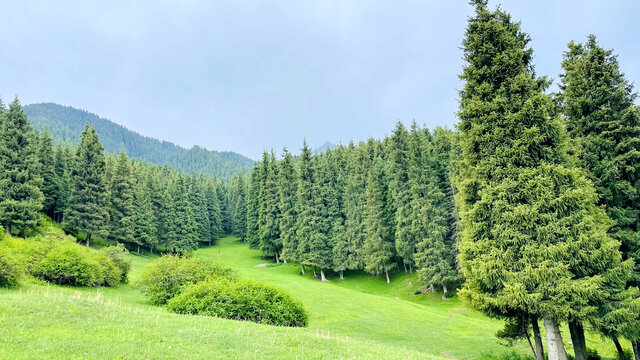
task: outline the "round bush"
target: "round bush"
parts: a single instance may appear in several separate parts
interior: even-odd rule
[[[44,280],[52,282],[60,285],[83,286],[115,286],[120,282],[121,276],[121,272],[111,259],[98,252],[73,243],[61,242],[54,245],[52,249],[47,253],[33,269],[33,275]]]
[[[236,320],[242,320],[271,325],[305,327],[308,323],[308,315],[301,303],[293,299],[289,294],[282,290],[252,281],[231,281],[224,279],[212,279],[195,284],[185,288],[183,292],[168,302],[168,309],[179,314],[195,314],[219,317]]]
[[[11,287],[19,285],[19,283],[23,275],[23,270],[20,261],[14,257],[9,250],[5,247],[0,247],[0,286],[5,287]]]
[[[144,271],[139,282],[143,291],[148,297],[150,302],[155,305],[162,305],[166,304],[168,300],[179,294],[184,287],[210,278],[226,278],[230,279],[235,278],[235,274],[230,269],[194,258],[187,258],[170,255],[165,255],[148,267]]]
[[[128,273],[131,267],[131,260],[127,257],[128,251],[121,243],[116,246],[112,246],[106,247],[100,250],[100,252],[112,260],[113,262],[118,268],[120,272],[120,277],[119,282],[127,282]]]

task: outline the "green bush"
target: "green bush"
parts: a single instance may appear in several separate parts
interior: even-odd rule
[[[601,360],[601,357],[596,349],[587,348],[587,360]]]
[[[281,326],[306,326],[308,322],[308,315],[301,303],[295,300],[285,291],[269,286],[246,280],[240,281],[231,281],[224,279],[212,279],[195,284],[185,288],[183,292],[168,302],[168,309],[179,314],[195,314],[219,317],[236,320],[244,320],[258,323]]]
[[[119,245],[106,247],[99,251],[112,260],[113,262],[118,268],[121,273],[120,282],[127,282],[128,273],[131,267],[131,260],[127,257],[128,251],[122,244],[117,244]]]
[[[73,243],[65,242],[59,242],[34,266],[32,274],[37,277],[60,285],[83,286],[115,286],[120,282],[121,276],[121,272],[111,259],[104,255],[94,250]]]
[[[235,274],[230,269],[226,268],[194,258],[187,258],[169,255],[165,255],[148,267],[145,270],[141,277],[140,284],[143,292],[147,295],[151,303],[155,305],[165,305],[167,301],[180,293],[184,287],[211,278],[226,278],[230,279],[235,278]]]
[[[6,247],[0,247],[0,286],[5,287],[11,287],[19,285],[19,283],[23,275],[23,270],[21,264]]]

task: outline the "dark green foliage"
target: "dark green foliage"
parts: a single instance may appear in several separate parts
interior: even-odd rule
[[[587,360],[601,360],[601,357],[596,349],[587,348]]]
[[[278,169],[273,151],[270,155],[265,150],[260,170],[260,177],[259,216],[259,222],[258,232],[260,248],[265,256],[274,256],[277,262],[279,262],[279,256],[282,251],[282,240],[280,236],[280,221],[278,183]]]
[[[259,178],[259,164],[256,163],[250,175],[250,181],[247,196],[247,229],[246,240],[251,248],[258,248],[259,244],[259,238],[258,234],[259,228],[258,218],[260,185]]]
[[[21,233],[35,225],[39,217],[39,212],[42,208],[43,197],[41,189],[43,181],[40,175],[40,164],[37,153],[39,141],[37,135],[29,126],[29,122],[16,97],[6,112],[3,106],[0,112],[0,218],[7,232],[11,233],[13,227]]]
[[[298,239],[296,235],[296,220],[297,216],[296,207],[296,196],[298,184],[298,175],[293,160],[293,156],[285,147],[283,150],[282,159],[279,164],[278,178],[279,200],[278,208],[281,215],[280,224],[280,232],[282,240],[282,258],[287,261],[298,262]]]
[[[73,150],[68,144],[63,144],[55,148],[55,164],[54,168],[56,173],[57,185],[56,189],[54,209],[52,219],[60,223],[64,221],[63,216],[68,208],[71,194],[72,184],[72,178],[71,178],[73,162]]]
[[[205,262],[195,258],[187,258],[169,255],[165,255],[146,268],[140,279],[140,283],[142,290],[147,296],[151,304],[158,305],[166,304],[168,300],[181,293],[186,285],[194,284],[201,281],[212,278],[220,278],[235,279],[235,274],[231,270],[212,263]]]
[[[76,151],[75,159],[72,169],[72,187],[69,206],[65,215],[65,223],[71,228],[86,233],[87,238],[86,242],[89,244],[92,235],[107,236],[107,226],[109,219],[109,201],[107,185],[105,177],[106,167],[105,157],[95,129],[87,124],[82,134],[82,140]]]
[[[247,227],[247,215],[246,194],[247,190],[244,176],[240,174],[236,174],[230,181],[229,186],[229,198],[231,203],[232,203],[231,224],[232,233],[244,240],[246,235]]]
[[[56,162],[51,134],[49,133],[48,128],[45,127],[39,138],[38,155],[40,163],[40,174],[43,180],[41,188],[44,198],[42,211],[49,216],[53,218],[56,204],[60,192],[58,175],[55,168]]]
[[[349,160],[344,198],[345,230],[343,245],[338,257],[341,267],[352,270],[359,270],[364,268],[364,258],[362,253],[365,239],[364,224],[365,194],[369,169],[371,161],[365,145],[362,141],[356,149],[351,142],[349,145]]]
[[[124,283],[127,282],[128,273],[131,267],[131,260],[127,256],[129,253],[127,249],[121,244],[115,246],[111,246],[100,249],[100,252],[112,261],[120,271],[120,282]]]
[[[148,171],[143,171],[142,165],[138,164],[134,168],[134,176],[136,180],[134,188],[132,222],[133,220],[133,236],[136,243],[146,246],[153,250],[158,244],[157,221],[152,200],[152,186],[151,181],[152,173]]]
[[[118,243],[122,243],[131,248],[135,245],[140,245],[141,242],[139,238],[134,237],[134,188],[135,180],[132,173],[131,164],[129,159],[125,153],[121,152],[117,159],[114,171],[111,177],[110,190],[109,196],[110,200],[109,217],[110,223],[108,237],[109,239]]]
[[[240,281],[230,281],[222,279],[204,281],[187,287],[181,294],[168,301],[168,309],[179,314],[192,314],[212,316],[236,320],[249,321],[268,325],[301,327],[308,326],[308,315],[301,303],[295,300],[288,294],[282,290],[255,282],[246,280]]]
[[[190,149],[186,149],[172,143],[144,136],[96,115],[82,110],[50,103],[25,105],[25,110],[30,120],[36,128],[41,129],[48,125],[54,139],[77,145],[85,124],[88,123],[97,130],[106,151],[110,153],[118,153],[124,148],[130,157],[159,165],[168,165],[176,170],[180,169],[189,173],[202,174],[213,176],[226,180],[238,173],[247,173],[253,165],[253,160],[233,152],[217,152],[196,146]]]
[[[114,286],[121,282],[122,274],[120,270],[110,258],[94,250],[88,249],[76,244],[64,241],[56,243],[53,247],[37,264],[33,270],[33,275],[44,280],[52,282],[60,285],[83,286]]]
[[[212,238],[210,217],[209,216],[208,201],[205,190],[203,180],[199,179],[195,176],[190,176],[189,197],[189,202],[192,208],[193,218],[195,222],[196,228],[197,241],[206,243],[210,243]]]
[[[168,186],[167,193],[171,200],[168,204],[170,204],[165,231],[166,240],[164,245],[166,250],[176,253],[182,254],[189,253],[197,248],[198,234],[192,206],[189,201],[189,194],[188,187],[186,183],[187,176],[183,174],[179,173],[173,183]]]

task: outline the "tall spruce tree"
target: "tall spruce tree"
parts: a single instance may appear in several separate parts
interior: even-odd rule
[[[55,170],[55,156],[52,137],[46,125],[44,129],[40,134],[38,156],[41,168],[40,172],[43,182],[41,189],[44,197],[43,206],[43,210],[45,214],[52,218],[54,217],[55,207],[57,200],[59,182],[57,174]]]
[[[76,151],[71,177],[72,181],[72,188],[68,208],[65,214],[65,223],[71,228],[86,233],[86,245],[89,246],[92,236],[106,236],[109,219],[109,209],[108,190],[105,177],[106,165],[102,146],[98,140],[98,136],[94,128],[86,124],[81,137],[81,142]]]
[[[314,266],[317,258],[311,259],[312,245],[318,241],[322,242],[322,239],[318,239],[319,210],[317,206],[318,192],[316,180],[316,166],[309,148],[305,140],[299,160],[299,180],[297,190],[297,204],[296,235],[298,239],[297,254],[295,255],[301,265],[302,274],[306,273],[304,267],[306,265]]]
[[[619,243],[608,236],[607,231],[611,223],[602,209],[596,206],[597,195],[582,170],[574,166],[567,154],[567,138],[561,119],[556,116],[553,101],[544,92],[549,82],[535,75],[532,64],[533,52],[528,46],[530,37],[503,10],[489,11],[485,0],[475,0],[475,15],[470,18],[463,43],[465,65],[461,79],[466,83],[460,94],[459,129],[461,133],[463,158],[458,181],[459,192],[456,196],[461,218],[460,260],[466,281],[460,294],[472,306],[490,315],[511,317],[524,314],[543,317],[546,330],[549,359],[567,359],[558,324],[565,321],[582,321],[594,315],[594,309],[584,299],[603,299],[610,295],[608,285],[626,274],[618,250]]]
[[[247,199],[247,232],[246,239],[250,248],[258,248],[259,244],[259,224],[258,219],[260,188],[260,172],[259,174],[260,165],[257,161],[252,170],[250,175]]]
[[[634,259],[635,268],[627,285],[634,288],[640,285],[640,109],[633,103],[637,96],[631,84],[620,70],[618,61],[612,50],[606,50],[599,46],[595,36],[590,35],[584,44],[571,42],[563,60],[559,98],[562,112],[566,118],[568,132],[578,145],[578,156],[593,182],[600,197],[600,204],[604,205],[610,218],[617,223],[610,230],[611,236],[622,244],[620,249],[624,259]],[[640,358],[640,333],[628,330],[634,328],[640,329],[637,312],[621,308],[619,299],[611,299],[606,305],[604,314],[597,319],[602,323],[597,328],[605,335],[615,339],[619,336],[626,336],[632,341],[636,358]],[[624,312],[629,316],[621,316]]]
[[[217,183],[212,180],[208,180],[206,186],[206,191],[208,212],[209,216],[211,237],[209,245],[212,245],[217,239],[221,237],[223,231],[222,226],[222,212],[221,214],[219,199],[217,195],[218,192],[217,187]]]
[[[345,222],[344,246],[340,246],[345,250],[339,251],[339,259],[343,259],[340,264],[350,270],[360,270],[364,268],[364,258],[362,253],[365,239],[364,224],[363,216],[366,202],[365,193],[369,169],[371,162],[367,146],[364,142],[360,142],[359,146],[355,148],[351,142],[349,148],[350,158],[348,176],[345,188],[344,200]]]
[[[298,178],[295,165],[291,154],[285,146],[282,155],[282,159],[279,163],[278,178],[279,204],[279,211],[281,215],[280,226],[280,232],[282,240],[282,259],[286,262],[300,262],[297,256],[298,246],[298,239],[296,235],[296,195],[298,184]]]
[[[247,189],[244,175],[240,174],[236,174],[232,180],[234,184],[234,210],[232,216],[233,219],[232,224],[233,234],[244,240],[246,234],[247,220],[246,193]]]
[[[168,188],[168,192],[172,200],[170,208],[170,217],[167,219],[168,223],[166,227],[166,246],[167,250],[181,255],[190,253],[197,249],[198,233],[197,225],[195,221],[192,205],[189,201],[189,187],[187,175],[178,172],[173,182]]]
[[[191,205],[197,230],[197,241],[203,243],[210,244],[212,236],[211,231],[211,225],[209,213],[208,201],[204,187],[203,179],[199,178],[192,174],[189,178],[189,195],[188,199]]]
[[[386,190],[384,167],[384,163],[381,157],[376,157],[369,175],[365,193],[364,230],[365,236],[363,252],[364,260],[364,270],[375,276],[385,275],[387,283],[390,283],[389,272],[394,266],[393,260],[395,256],[395,252],[393,240],[392,230],[385,218]]]
[[[259,203],[259,230],[260,246],[263,256],[274,256],[277,263],[279,261],[282,250],[282,240],[280,236],[280,228],[279,224],[280,220],[279,206],[278,179],[278,169],[274,153],[269,153],[265,151],[263,157],[260,174],[261,174],[261,189]]]
[[[0,218],[8,235],[15,227],[21,235],[30,227],[35,225],[39,216],[39,212],[42,208],[44,199],[41,189],[43,182],[40,172],[40,165],[37,154],[38,148],[38,140],[35,133],[31,129],[26,115],[23,111],[16,96],[6,112],[4,105],[0,106]]]
[[[132,172],[130,160],[123,149],[118,157],[111,179],[110,190],[110,197],[111,203],[109,213],[110,224],[108,238],[113,241],[123,244],[130,249],[138,248],[141,244],[140,239],[134,236],[134,178]]]
[[[74,156],[72,147],[68,144],[62,144],[55,147],[55,163],[54,168],[56,175],[57,182],[56,191],[54,195],[55,200],[53,216],[54,221],[61,223],[64,221],[63,216],[67,211],[70,199],[72,186],[72,172],[74,161]]]
[[[133,235],[139,244],[148,247],[151,252],[158,244],[156,229],[156,220],[152,200],[152,195],[151,181],[152,173],[145,170],[141,164],[136,163],[133,170],[134,175],[136,180],[134,189],[133,216]]]

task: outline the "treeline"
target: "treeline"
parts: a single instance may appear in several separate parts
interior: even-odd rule
[[[212,176],[225,181],[229,179],[239,172],[247,174],[253,165],[253,161],[242,155],[232,152],[223,152],[213,151],[197,146],[190,149],[186,149],[170,142],[160,140],[141,135],[109,120],[100,117],[92,113],[66,106],[50,103],[24,105],[24,110],[27,115],[32,126],[42,131],[47,126],[55,141],[64,141],[76,146],[80,143],[80,136],[87,122],[95,128],[107,153],[117,154],[124,148],[129,157],[160,165],[168,165],[175,169],[180,169],[184,172]]]
[[[357,145],[339,146],[314,156],[305,142],[300,157],[295,157],[285,148],[279,159],[273,152],[265,152],[261,161],[256,164],[250,176],[247,198],[247,241],[252,247],[260,249],[264,256],[300,264],[302,273],[308,265],[325,281],[325,271],[335,271],[342,279],[346,270],[363,270],[375,276],[384,276],[389,283],[389,272],[399,269],[409,272],[417,271],[421,279],[431,286],[442,287],[445,291],[458,283],[459,278],[455,260],[455,239],[456,231],[453,201],[453,190],[450,179],[450,157],[453,141],[453,132],[439,127],[432,132],[413,123],[408,131],[399,121],[392,135],[381,140],[370,139]]]
[[[200,245],[210,245],[225,232],[244,232],[244,213],[235,209],[244,208],[244,178],[238,174],[225,184],[214,178],[189,174],[165,166],[161,167],[140,161],[132,161],[123,151],[118,155],[106,155],[94,128],[86,124],[77,149],[66,143],[54,146],[51,135],[46,128],[41,133],[30,127],[27,117],[16,98],[7,109],[0,104],[0,218],[7,232],[23,234],[36,225],[41,211],[63,225],[66,230],[86,239],[87,246],[96,237],[123,244],[130,249],[139,251],[141,247],[165,252],[186,253],[194,250]]]

